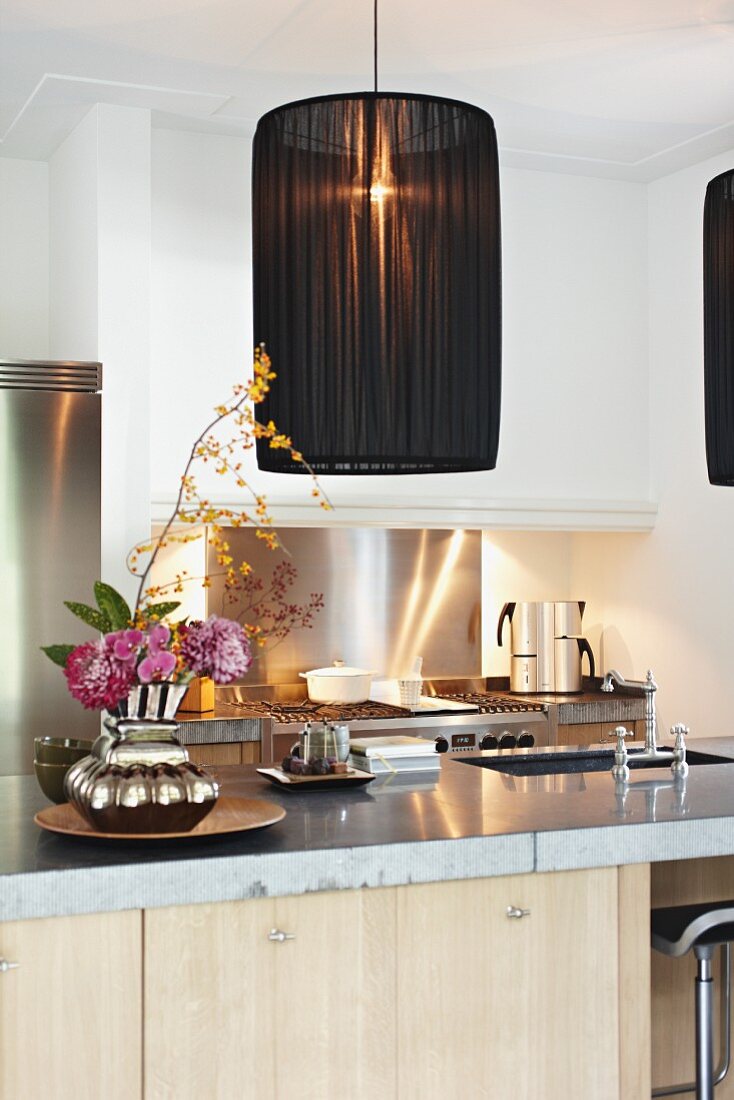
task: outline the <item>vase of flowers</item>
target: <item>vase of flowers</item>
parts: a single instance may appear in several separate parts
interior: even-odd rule
[[[286,448],[313,478],[312,493],[324,508],[330,507],[306,461],[271,421],[265,426],[256,421],[252,406],[264,400],[274,376],[263,347],[255,351],[254,378],[246,385],[236,385],[232,399],[216,408],[216,416],[192,446],[173,513],[158,536],[131,549],[127,558],[128,568],[139,584],[134,608],[111,586],[98,580],[94,587],[96,607],[66,601],[68,609],[98,633],[96,638],[76,646],[63,644],[42,647],[50,659],[62,667],[70,693],[85,707],[104,712],[104,729],[88,756],[73,765],[65,779],[65,792],[70,801],[97,830],[107,832],[183,832],[193,827],[212,809],[219,792],[214,777],[189,761],[187,752],[176,739],[176,711],[193,677],[210,677],[216,684],[228,684],[245,676],[253,659],[252,645],[263,646],[268,640],[261,627],[214,615],[202,621],[175,620],[180,601],[160,598],[182,592],[184,584],[197,580],[209,588],[211,576],[197,578],[178,574],[168,583],[151,584],[151,570],[162,549],[170,543],[185,543],[202,536],[191,531],[191,525],[203,526],[220,565],[226,589],[236,592],[252,570],[246,561],[234,567],[224,528],[252,522],[270,549],[281,546],[262,495],[254,491],[245,479],[235,451],[252,447],[255,439],[266,438],[271,447]],[[200,495],[192,469],[198,461],[215,463],[217,474],[233,474],[238,492],[249,494],[249,505],[217,507]],[[321,607],[317,600],[312,608],[289,607],[292,621],[305,621]],[[235,426],[233,437],[222,439],[217,431],[228,422]],[[274,640],[283,640],[281,623]]]
[[[245,674],[252,660],[250,641],[240,623],[213,615],[204,622],[164,624],[155,616],[134,614],[116,590],[99,582],[95,587],[101,624],[121,627],[104,633],[101,638],[70,649],[63,666],[70,692],[85,708],[105,710],[104,730],[88,755],[70,768],[65,781],[66,797],[97,831],[111,833],[188,832],[214,807],[219,791],[215,778],[189,760],[187,751],[177,740],[176,712],[193,675],[211,675],[218,683],[229,683]],[[88,620],[95,617],[93,608],[75,605],[74,610]]]

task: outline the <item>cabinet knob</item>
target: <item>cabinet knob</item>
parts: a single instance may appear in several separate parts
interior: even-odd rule
[[[10,970],[19,968],[20,963],[8,961],[4,958],[0,958],[0,973],[4,973]]]
[[[524,909],[513,905],[509,905],[506,910],[506,914],[508,918],[516,919],[520,919],[526,916],[529,916],[531,911],[528,909]]]
[[[271,929],[268,935],[269,941],[281,943],[296,939],[295,934],[290,933],[277,929]]]

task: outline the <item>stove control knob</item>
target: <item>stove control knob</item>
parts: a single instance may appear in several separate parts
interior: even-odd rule
[[[517,740],[515,736],[508,731],[504,731],[499,738],[498,747],[501,749],[513,749],[517,747]]]
[[[449,743],[447,738],[443,735],[439,735],[435,740],[436,750],[437,753],[447,753],[449,750]]]
[[[517,741],[517,746],[525,748],[532,747],[535,745],[535,738],[531,733],[526,730],[522,730],[519,735]]]
[[[498,748],[498,738],[493,733],[487,733],[480,739],[479,748],[482,750],[494,750]]]

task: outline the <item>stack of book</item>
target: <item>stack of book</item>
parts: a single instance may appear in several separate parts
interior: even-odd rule
[[[380,736],[350,739],[350,753],[349,762],[353,768],[375,774],[436,771],[440,770],[440,756],[436,753],[435,743],[423,738],[399,735]]]

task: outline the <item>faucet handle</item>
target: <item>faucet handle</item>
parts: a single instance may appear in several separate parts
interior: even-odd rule
[[[686,750],[685,739],[689,734],[689,728],[683,724],[674,724],[670,732],[675,739],[671,769],[674,776],[678,775],[683,776],[687,775],[688,771],[688,765],[686,759]]]
[[[633,736],[632,732],[621,726],[616,727],[613,733],[617,740],[616,748],[614,756],[614,764],[612,770],[612,775],[615,780],[623,780],[625,781],[629,779],[630,770],[627,763],[628,755],[625,739]]]
[[[627,753],[626,745],[624,743],[625,739],[634,737],[633,732],[628,730],[623,725],[618,726],[612,731],[617,740],[617,752],[624,752],[625,756]]]

